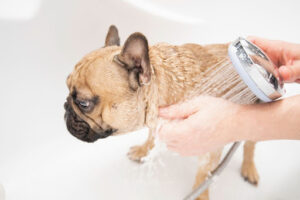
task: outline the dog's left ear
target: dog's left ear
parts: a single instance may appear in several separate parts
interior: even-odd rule
[[[115,27],[117,26],[111,25],[109,28],[108,32],[106,36],[105,43],[105,47],[110,46],[111,46],[115,45],[120,46],[120,40],[118,32],[118,29]]]
[[[118,55],[117,56],[118,60],[122,62],[125,66],[129,72],[129,78],[130,84],[133,89],[137,89],[138,85],[141,86],[146,85],[150,82],[151,78],[151,74],[149,54],[148,43],[146,37],[142,34],[137,32],[130,35],[128,39],[126,41],[120,54]],[[133,82],[136,80],[137,84]]]

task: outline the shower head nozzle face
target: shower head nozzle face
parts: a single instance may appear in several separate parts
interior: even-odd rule
[[[268,102],[276,99],[282,96],[285,92],[283,85],[276,66],[272,62],[264,52],[252,43],[247,40],[243,38],[239,38],[230,45],[228,50],[229,56],[234,66],[241,77],[248,86],[257,97],[263,101]]]

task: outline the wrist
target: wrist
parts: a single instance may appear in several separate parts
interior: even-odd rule
[[[259,128],[258,120],[255,119],[256,115],[253,111],[253,105],[245,105],[237,104],[236,107],[237,107],[237,111],[233,117],[234,129],[232,133],[233,134],[235,134],[231,137],[233,138],[232,142],[237,141],[242,141],[246,140],[255,141],[256,139],[255,135],[253,133],[253,129]]]
[[[235,141],[240,141],[244,140],[245,134],[243,131],[245,129],[244,126],[245,126],[244,123],[245,121],[243,116],[240,116],[245,114],[245,107],[244,105],[232,103],[230,102],[231,105],[226,108],[228,108],[226,118],[224,121],[224,125],[223,123],[221,129],[222,130],[222,134],[226,137],[226,143],[237,142]]]
[[[240,140],[261,141],[266,140],[279,139],[283,139],[286,128],[283,130],[282,121],[282,116],[288,116],[289,111],[288,111],[291,106],[285,101],[280,100],[278,101],[269,103],[265,103],[248,105],[242,105],[239,111],[239,116],[237,120],[239,133],[238,136]]]
[[[300,113],[300,107],[299,105],[300,95],[299,95],[282,100],[279,100],[275,102],[258,104],[246,105],[235,105],[236,110],[231,116],[228,122],[223,128],[226,129],[231,126],[230,130],[233,130],[229,133],[228,137],[231,141],[228,142],[248,140],[253,141],[258,141],[280,139],[300,139],[300,129],[299,125]]]

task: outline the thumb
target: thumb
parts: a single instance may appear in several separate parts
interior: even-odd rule
[[[282,66],[279,68],[279,72],[281,76],[285,82],[294,82],[298,80],[299,78],[300,80],[300,61],[295,61],[292,66]]]
[[[204,97],[199,96],[199,97],[177,104],[172,105],[167,107],[160,108],[159,111],[159,116],[168,119],[182,119],[186,118],[191,115],[198,111],[202,105],[202,98],[206,98]]]

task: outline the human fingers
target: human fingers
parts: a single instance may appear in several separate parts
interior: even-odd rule
[[[206,97],[201,97],[196,98],[177,104],[172,105],[167,107],[163,107],[159,109],[159,116],[168,119],[182,119],[186,118],[191,115],[198,111],[201,106],[201,104],[205,98]]]
[[[263,38],[255,36],[248,36],[247,39],[258,46],[263,50],[265,51],[266,50],[268,46],[272,45],[268,39]]]
[[[202,150],[203,149],[199,148],[199,143],[197,143],[198,145],[193,144],[195,139],[193,135],[196,132],[191,132],[191,130],[187,130],[187,128],[183,128],[186,130],[180,131],[176,131],[178,130],[176,126],[172,128],[169,131],[169,126],[166,126],[162,131],[160,134],[160,140],[164,142],[169,150],[173,152],[175,152],[183,156],[199,155],[202,154]]]
[[[279,67],[283,62],[282,59],[282,51],[284,44],[283,46],[283,42],[275,40],[271,40],[259,37],[253,36],[249,36],[247,39],[256,45],[265,52],[275,65]]]
[[[158,131],[158,135],[159,139],[167,143],[168,144],[173,144],[177,142],[179,138],[179,141],[182,136],[181,132],[182,133],[184,133],[188,131],[187,128],[188,128],[185,123],[186,122],[182,120],[180,121],[171,121],[166,123],[162,125]]]
[[[279,68],[279,72],[285,83],[286,82],[299,82],[300,76],[300,61],[296,61],[290,66],[282,66]]]

